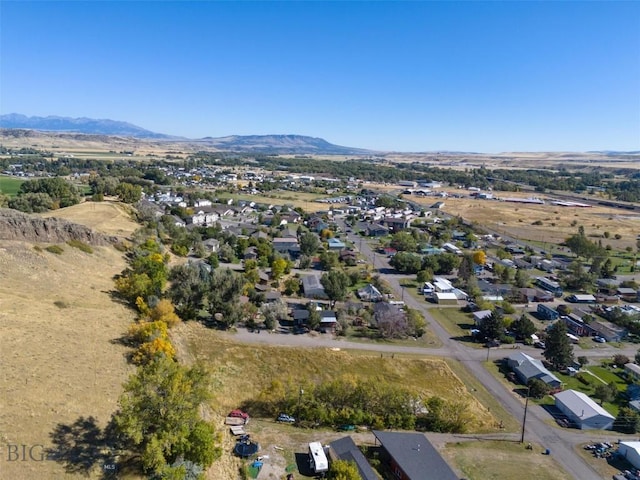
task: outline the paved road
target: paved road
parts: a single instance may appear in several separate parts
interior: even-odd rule
[[[405,276],[393,274],[386,258],[373,251],[367,242],[350,233],[348,237],[377,270],[382,270],[382,274],[397,294],[402,296],[407,305],[422,312],[432,331],[439,337],[443,346],[439,348],[412,347],[404,345],[358,342],[349,341],[323,334],[314,335],[272,334],[263,331],[260,335],[240,328],[233,338],[244,342],[286,346],[299,346],[366,350],[384,353],[402,353],[453,358],[461,362],[502,405],[507,412],[519,421],[524,417],[524,401],[483,367],[483,363],[487,358],[496,359],[502,358],[512,353],[512,348],[474,349],[452,339],[448,333],[430,314],[427,303],[408,294],[402,294],[402,288],[399,283]],[[580,480],[601,480],[600,475],[587,464],[574,449],[579,444],[593,441],[594,433],[584,434],[576,430],[568,430],[552,427],[546,423],[551,417],[542,407],[530,402],[528,408],[525,435],[525,440],[540,444],[549,449],[556,460],[573,477]],[[619,349],[608,346],[589,350],[584,350],[579,353],[590,358],[609,358],[618,352],[633,357],[638,349],[632,348]],[[541,351],[523,346],[523,351],[541,359]],[[515,436],[509,433],[508,438]]]

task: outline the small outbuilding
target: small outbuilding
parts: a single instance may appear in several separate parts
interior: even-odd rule
[[[584,393],[573,390],[565,390],[554,395],[556,407],[564,414],[580,429],[593,429],[608,430],[612,428],[615,417],[605,410],[593,400]]]
[[[451,292],[434,292],[433,297],[438,304],[449,305],[457,305],[458,299],[455,293]]]

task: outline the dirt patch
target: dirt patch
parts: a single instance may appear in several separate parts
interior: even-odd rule
[[[45,218],[54,217],[60,218],[89,227],[91,229],[106,235],[112,235],[120,237],[129,237],[140,226],[131,218],[130,208],[118,202],[113,202],[105,201],[103,202],[85,202],[72,206],[48,212],[41,216]]]

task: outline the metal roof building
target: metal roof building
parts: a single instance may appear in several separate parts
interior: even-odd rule
[[[382,447],[384,455],[381,455],[381,460],[389,462],[392,470],[399,480],[459,480],[458,476],[429,441],[423,433],[415,433],[380,431],[373,430],[373,434]]]
[[[363,454],[356,445],[350,436],[347,436],[329,443],[329,454],[331,459],[335,460],[339,459],[355,463],[361,478],[364,480],[379,480],[379,477],[368,462]]]
[[[581,429],[598,429],[607,430],[612,428],[615,417],[608,412],[585,394],[574,390],[565,390],[554,395],[555,399],[555,405],[572,421]]]

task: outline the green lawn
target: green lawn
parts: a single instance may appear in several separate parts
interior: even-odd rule
[[[470,334],[470,329],[474,327],[473,321],[470,314],[464,313],[459,308],[453,307],[448,308],[436,308],[428,309],[433,318],[441,324],[454,339],[467,343],[470,347],[483,348],[482,344],[474,342]]]
[[[24,183],[24,180],[12,177],[4,176],[0,175],[0,194],[8,195],[10,197],[16,196],[21,184]]]

